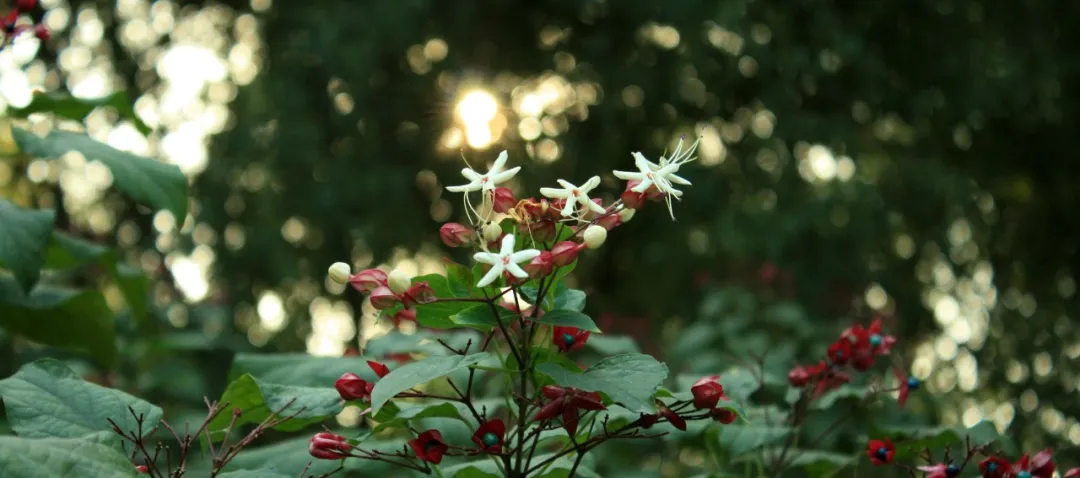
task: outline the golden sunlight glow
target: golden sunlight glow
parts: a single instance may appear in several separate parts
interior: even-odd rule
[[[464,122],[466,140],[471,148],[484,149],[494,142],[494,137],[491,124],[498,112],[498,103],[493,95],[485,91],[475,90],[468,93],[461,99],[456,108],[456,115]]]

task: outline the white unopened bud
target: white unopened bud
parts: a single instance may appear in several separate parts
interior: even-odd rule
[[[625,208],[621,210],[617,213],[621,223],[626,223],[630,221],[635,215],[636,209]]]
[[[494,222],[490,222],[483,226],[482,230],[483,236],[486,242],[492,242],[497,241],[501,237],[503,233],[502,229],[500,225]]]
[[[399,269],[394,269],[388,276],[387,282],[390,290],[396,294],[401,294],[407,291],[412,286],[411,278],[404,272]]]
[[[342,262],[338,262],[331,265],[328,270],[329,278],[335,283],[340,284],[344,284],[348,283],[351,276],[351,267],[347,264]]]
[[[607,230],[601,226],[595,225],[591,225],[583,233],[584,244],[590,249],[597,249],[602,246],[606,239],[607,235]]]

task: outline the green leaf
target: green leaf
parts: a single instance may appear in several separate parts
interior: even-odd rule
[[[457,263],[447,258],[444,258],[444,265],[447,270],[447,276],[448,288],[454,297],[471,297],[475,289],[475,281],[471,269],[463,265]]]
[[[444,468],[440,471],[445,478],[479,478],[500,477],[504,475],[493,460],[488,459],[464,463]],[[569,471],[573,466],[574,458],[572,454],[554,460],[543,473],[529,474],[538,478],[565,478],[569,476]],[[575,477],[586,478],[601,478],[592,470],[591,455],[586,455],[585,459],[575,472]],[[551,458],[554,454],[541,454],[534,457],[532,464],[535,465]]]
[[[488,353],[479,353],[466,356],[456,356],[430,357],[420,361],[409,363],[398,368],[379,380],[372,391],[371,402],[371,407],[376,414],[384,404],[398,394],[416,386],[423,384],[474,364],[486,359],[489,355]]]
[[[529,318],[534,322],[546,325],[557,326],[574,327],[580,329],[599,333],[600,330],[589,316],[576,311],[561,309],[557,309],[546,313],[542,316],[537,318]]]
[[[213,419],[208,427],[215,441],[221,439],[223,432],[233,419],[232,410],[239,409],[243,412],[237,421],[237,425],[261,422],[275,413],[280,417],[293,416],[293,418],[278,425],[273,429],[284,431],[296,431],[340,413],[343,408],[343,400],[333,387],[316,388],[275,384],[258,380],[251,375],[245,374],[230,384],[218,402],[225,404],[225,411]]]
[[[449,317],[477,304],[475,302],[459,301],[440,301],[426,304],[420,304],[416,306],[417,314],[417,322],[422,326],[441,329],[452,328],[458,326]],[[430,274],[413,278],[412,283],[427,282],[434,292],[436,297],[445,298],[459,298],[468,296],[457,296],[451,289],[447,278],[438,274]]]
[[[580,290],[567,288],[563,282],[558,282],[554,288],[553,303],[554,301],[553,309],[565,309],[577,312],[583,311],[586,304],[586,293]]]
[[[110,478],[139,477],[134,466],[122,452],[112,447],[95,441],[67,438],[34,438],[7,436],[0,436],[0,469],[5,477],[34,478],[52,478],[70,476],[77,476],[81,478]]]
[[[378,378],[366,363],[368,359],[360,357],[318,357],[305,354],[242,354],[235,355],[229,377],[234,380],[245,374],[249,374],[261,382],[293,386],[325,388],[333,389],[334,383],[340,376],[347,372],[355,373],[366,381],[373,381]]]
[[[37,210],[21,208],[6,200],[0,198],[0,262],[12,272],[23,292],[28,293],[37,282],[40,276],[40,271],[44,265],[50,236],[53,230],[55,219],[55,212],[51,210]]]
[[[99,160],[111,171],[115,188],[140,203],[158,209],[165,209],[171,211],[179,225],[186,220],[188,201],[187,178],[178,167],[120,150],[95,140],[86,135],[67,131],[53,130],[44,139],[26,130],[12,128],[13,135],[23,152],[31,156],[41,158],[58,158],[71,151],[79,151],[88,161]]]
[[[39,285],[29,296],[24,296],[20,287],[13,278],[0,275],[0,327],[42,344],[64,348],[88,351],[102,366],[111,367],[116,357],[114,318],[103,295],[96,290],[80,291]]]
[[[24,438],[43,438],[47,437],[76,438],[84,437],[112,429],[107,419],[112,419],[124,431],[137,432],[138,424],[128,407],[143,416],[143,435],[148,434],[152,428],[158,426],[163,412],[160,408],[118,390],[102,387],[85,381],[63,363],[52,359],[42,359],[24,366],[14,375],[0,382],[0,395],[3,399],[8,418],[14,431]]]
[[[228,472],[216,476],[219,478],[295,478],[295,475],[291,474],[287,475],[266,469],[261,469],[257,470],[240,470]]]
[[[772,445],[785,439],[791,432],[791,428],[760,425],[740,425],[732,424],[720,427],[719,440],[720,446],[726,450],[729,457],[733,458],[754,450]]]
[[[792,468],[801,468],[809,478],[818,478],[835,477],[840,472],[859,463],[861,457],[830,452],[814,450],[804,450],[793,448],[773,447],[762,450],[762,455],[750,455],[736,461],[745,461],[763,459],[767,463],[775,462],[783,455],[788,466]]]
[[[537,371],[549,376],[560,386],[579,388],[588,391],[596,391],[608,396],[611,400],[634,412],[652,412],[655,408],[653,397],[668,374],[668,367],[647,354],[624,354],[607,358],[595,364],[583,373],[576,373],[554,364],[548,363],[537,365]]]
[[[497,319],[490,306],[486,304],[472,306],[457,313],[451,316],[450,319],[454,324],[471,328],[486,332],[499,325]],[[501,316],[507,316],[512,313],[500,307],[497,307]]]
[[[132,103],[125,92],[119,91],[107,96],[87,99],[74,97],[68,94],[58,92],[38,93],[34,94],[29,104],[21,108],[8,108],[9,115],[20,118],[25,118],[34,113],[51,113],[63,118],[78,121],[84,121],[89,114],[99,107],[112,107],[122,119],[131,121],[139,132],[148,136],[152,130],[135,112]]]
[[[605,356],[627,353],[639,353],[641,351],[633,337],[627,336],[609,335],[608,334],[591,336],[587,342],[586,347],[594,350],[598,353]]]
[[[47,254],[45,268],[64,270],[96,263],[107,270],[123,295],[131,312],[140,321],[146,320],[149,315],[149,302],[150,286],[149,279],[139,268],[120,263],[117,253],[114,249],[54,230]]]
[[[461,420],[467,424],[472,424],[462,416],[461,411],[454,403],[446,402],[432,405],[433,404],[415,406],[402,410],[398,413],[391,420],[381,423],[373,429],[371,433],[377,433],[390,428],[406,428],[415,420],[426,418],[449,418]]]

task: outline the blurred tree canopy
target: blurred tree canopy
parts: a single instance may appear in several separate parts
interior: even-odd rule
[[[206,20],[238,46],[256,18],[259,41],[247,49],[259,71],[236,91],[225,131],[213,139],[206,168],[195,180],[193,223],[213,233],[183,235],[188,247],[210,247],[214,260],[210,294],[246,329],[263,292],[278,291],[290,323],[268,345],[282,350],[302,350],[329,263],[351,259],[356,266],[376,265],[421,250],[440,255],[437,228],[441,222],[464,219],[461,206],[441,189],[458,181],[462,154],[472,164],[488,162],[503,148],[523,170],[514,189],[524,193],[563,177],[575,183],[598,173],[610,197],[621,192],[609,171],[629,168],[632,150],[654,159],[683,135],[703,137],[700,162],[685,169],[694,185],[676,209],[677,226],[657,210],[620,228],[576,278],[591,291],[590,312],[648,316],[654,329],[693,321],[710,284],[752,280],[762,263],[791,274],[791,291],[826,328],[877,312],[896,315],[902,337],[928,339],[917,351],[915,373],[930,375],[937,390],[960,393],[953,421],[969,406],[1012,427],[1013,432],[1038,442],[1080,441],[1075,377],[1080,345],[1070,315],[1075,314],[1078,226],[1073,219],[1079,168],[1072,160],[1080,99],[1068,85],[1080,84],[1076,2],[795,0],[789,1],[462,1],[252,0],[224,2],[118,2],[116,11],[101,10],[109,58],[133,98],[161,86],[151,58],[122,41],[133,11],[175,10],[178,17],[209,9],[234,12]],[[499,110],[485,122],[494,143],[476,149],[454,106],[471,90],[488,91]],[[127,215],[148,229],[150,220],[131,207]],[[101,2],[75,1],[73,11],[96,8]]]

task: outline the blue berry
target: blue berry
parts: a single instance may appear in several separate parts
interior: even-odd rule
[[[917,378],[913,377],[909,377],[907,380],[907,385],[909,390],[916,390],[920,387],[921,383]]]
[[[1017,478],[1032,478],[1032,476],[1030,472],[1026,471],[1022,471],[1016,474]]]
[[[998,464],[994,462],[991,462],[987,464],[987,470],[989,473],[993,473],[997,471],[998,467]]]
[[[960,471],[960,467],[954,464],[949,464],[946,469],[946,473],[948,477],[954,477],[958,475]]]
[[[882,461],[886,461],[888,458],[888,449],[885,447],[881,447],[876,451],[876,455],[878,459]]]
[[[499,438],[495,433],[491,432],[487,432],[482,436],[482,440],[483,444],[487,447],[496,446],[499,442]]]
[[[879,346],[881,344],[882,340],[881,336],[877,334],[875,334],[870,336],[869,340],[871,345],[875,346]]]
[[[569,348],[570,347],[574,345],[575,341],[575,339],[573,335],[569,333],[565,333],[563,336],[563,340],[565,347]]]

